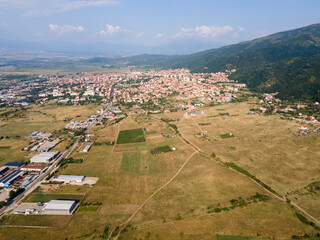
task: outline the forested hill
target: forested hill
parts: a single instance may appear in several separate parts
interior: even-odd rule
[[[315,24],[306,27],[278,33],[254,40],[227,46],[220,48],[183,56],[163,57],[149,56],[147,61],[143,61],[143,56],[131,57],[126,59],[131,64],[136,65],[149,63],[148,64],[156,67],[173,68],[187,67],[194,72],[211,72],[222,71],[228,68],[234,68],[238,71],[231,75],[232,79],[247,83],[252,90],[267,92],[279,92],[279,97],[287,99],[303,99],[313,101],[320,101],[320,24]]]

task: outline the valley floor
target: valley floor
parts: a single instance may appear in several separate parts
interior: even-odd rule
[[[240,102],[200,108],[205,114],[198,116],[191,116],[184,112],[177,112],[148,115],[133,115],[111,126],[100,125],[89,130],[96,137],[96,142],[88,153],[82,153],[80,148],[71,155],[74,159],[84,159],[83,163],[66,165],[59,173],[99,177],[97,184],[91,187],[66,185],[44,189],[39,189],[25,201],[34,201],[45,194],[74,194],[85,195],[83,203],[102,203],[97,207],[93,207],[87,211],[79,209],[72,218],[29,216],[10,216],[1,219],[0,239],[91,239],[224,239],[216,235],[248,236],[257,239],[290,239],[292,235],[316,234],[319,230],[316,226],[309,225],[298,217],[302,215],[319,226],[320,213],[318,205],[320,198],[320,138],[316,132],[299,138],[293,135],[300,125],[294,121],[283,120],[277,115],[266,116],[248,114],[252,102]],[[40,129],[55,130],[63,127],[65,117],[73,119],[82,114],[87,114],[95,108],[81,108],[77,112],[71,107],[63,107],[59,110],[45,106],[42,110],[28,109],[23,120],[18,118],[0,122],[0,131],[10,136],[21,135],[19,139],[11,138],[0,141],[1,146],[13,146],[10,150],[0,149],[1,166],[10,159],[16,161],[29,156],[17,150],[29,141],[25,138],[30,132]],[[142,129],[143,135],[137,130],[128,143],[117,142],[119,132],[132,129]],[[42,115],[44,120],[38,121],[37,115]],[[117,143],[114,145],[105,144],[112,141]],[[19,129],[22,120],[25,127]],[[239,169],[245,170],[244,174],[239,173]]]

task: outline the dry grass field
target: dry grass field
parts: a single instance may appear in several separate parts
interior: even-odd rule
[[[83,158],[84,162],[80,164],[69,164],[58,174],[74,174],[100,178],[95,186],[72,186],[66,185],[51,192],[55,194],[68,193],[87,194],[83,202],[102,203],[99,211],[77,212],[64,228],[16,228],[17,232],[5,227],[0,228],[0,239],[40,239],[45,235],[47,239],[104,239],[104,228],[109,227],[109,233],[125,221],[152,195],[151,199],[134,215],[126,229],[120,235],[119,239],[216,239],[216,234],[254,237],[259,236],[273,239],[289,240],[291,236],[316,233],[314,228],[301,222],[295,215],[297,211],[284,201],[279,200],[251,179],[224,166],[222,162],[232,162],[245,169],[276,191],[292,200],[319,219],[320,215],[317,205],[319,194],[303,194],[302,188],[319,179],[320,159],[319,151],[320,147],[319,135],[312,134],[299,138],[292,135],[300,125],[293,121],[281,120],[279,116],[248,115],[250,104],[243,102],[200,109],[205,112],[205,116],[183,118],[184,112],[169,113],[146,116],[127,117],[117,125],[101,126],[91,129],[97,142],[87,154],[75,152],[70,156],[76,159]],[[119,130],[138,129],[146,129],[146,142],[109,145],[104,142],[116,141]],[[184,119],[180,122],[174,122],[182,136],[174,135],[165,138],[162,133],[173,131],[159,118],[172,119]],[[151,150],[161,146],[175,146],[178,150],[159,154],[151,154]],[[269,197],[264,201],[250,201],[257,193]],[[63,123],[64,115],[57,112],[47,110]],[[182,137],[199,147],[203,153],[196,152],[192,146],[184,141]],[[230,132],[236,137],[223,139],[219,136]],[[93,113],[94,109],[82,109],[82,114]],[[66,109],[66,114],[73,118],[72,109]],[[200,136],[201,131],[206,131],[206,139]],[[24,216],[20,220],[8,219],[7,222],[20,222]],[[6,139],[2,145],[13,145]],[[234,201],[240,201],[244,203],[233,206]],[[209,156],[213,153],[217,155],[215,159]],[[231,116],[218,114],[228,112]],[[210,125],[199,125],[199,123],[210,123]],[[151,195],[160,188],[156,194]]]
[[[95,111],[96,107],[95,105],[83,106],[58,106],[50,104],[44,106],[34,106],[34,105],[15,111],[15,108],[1,108],[0,113],[0,136],[6,137],[0,141],[0,146],[10,146],[10,149],[0,149],[0,164],[3,165],[9,161],[22,161],[27,160],[33,155],[29,153],[20,151],[23,147],[27,146],[31,140],[26,136],[35,131],[42,131],[47,132],[59,130],[61,129],[70,121],[78,119],[85,119]],[[60,151],[64,151],[66,146],[68,145],[68,141],[63,141],[53,150]],[[2,114],[8,113],[8,115],[4,115]]]

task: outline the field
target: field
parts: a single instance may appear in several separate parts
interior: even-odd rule
[[[56,216],[36,215],[30,215],[26,216],[20,215],[12,215],[8,218],[4,219],[1,221],[1,225],[20,226],[33,226],[40,227],[57,228],[61,228],[66,227],[71,219],[71,216],[62,216],[54,215]]]
[[[82,205],[80,206],[78,211],[81,212],[96,212],[98,210],[101,205],[99,204],[89,204],[87,205]]]
[[[51,104],[44,106],[35,105],[22,108],[11,108],[13,107],[0,108],[0,137],[3,136],[4,138],[0,140],[0,164],[3,165],[7,162],[11,161],[15,162],[26,161],[35,154],[33,153],[19,151],[29,144],[31,140],[26,136],[35,131],[42,131],[46,132],[53,131],[57,132],[56,136],[65,138],[65,140],[59,144],[52,150],[60,151],[64,151],[68,143],[69,136],[65,133],[61,134],[59,132],[69,121],[80,119],[85,119],[95,110],[95,105],[81,106],[58,106]]]
[[[201,108],[205,115],[192,118],[183,118],[185,112],[166,113],[149,116],[141,116],[127,117],[117,125],[94,127],[89,132],[95,135],[96,143],[89,152],[85,154],[75,151],[70,157],[85,160],[80,164],[67,164],[65,168],[59,170],[59,174],[74,174],[100,178],[95,186],[78,186],[64,185],[57,189],[53,186],[45,191],[35,191],[25,201],[37,202],[54,198],[72,198],[85,195],[84,203],[101,203],[98,211],[96,206],[81,206],[70,221],[62,220],[61,228],[21,228],[17,231],[4,227],[0,228],[0,239],[22,239],[26,236],[31,239],[41,239],[44,235],[49,239],[100,239],[106,228],[110,232],[132,216],[127,228],[119,235],[119,240],[148,239],[164,239],[168,240],[185,239],[240,239],[264,240],[268,239],[287,240],[293,235],[302,236],[306,233],[310,235],[318,233],[315,228],[300,221],[296,214],[299,210],[270,192],[250,176],[254,177],[279,194],[290,199],[316,218],[320,219],[319,202],[320,191],[316,186],[320,179],[319,173],[320,169],[320,143],[319,135],[313,134],[298,138],[292,135],[300,125],[294,121],[281,120],[277,115],[268,116],[248,114],[251,104],[244,102]],[[11,138],[0,141],[0,146],[11,146],[11,149],[0,149],[0,157],[19,159],[28,157],[18,150],[28,141],[22,134],[20,139]],[[58,119],[56,124],[50,119],[48,128],[58,128],[64,125],[63,115],[53,108],[52,113]],[[25,224],[29,216],[12,216],[0,224]],[[58,219],[30,219],[30,224],[58,226]],[[179,134],[175,134],[166,122],[160,119],[176,119],[171,123],[176,125]],[[33,129],[46,128],[45,122],[39,121]],[[236,136],[225,140],[220,136],[230,132]],[[86,114],[94,109],[84,109],[79,105],[79,112]],[[65,114],[75,118],[71,109],[65,108]],[[31,123],[29,110],[34,114],[35,109],[30,108],[25,113]],[[130,135],[126,144],[118,144],[125,140],[124,133]],[[199,133],[207,131],[206,137],[199,137]],[[118,142],[114,145],[102,144],[111,141]],[[151,154],[154,149],[165,154]],[[218,115],[223,111],[227,111],[231,115]],[[177,150],[169,151],[170,146],[174,146]],[[140,207],[135,216],[131,215]],[[136,142],[140,137],[144,142]],[[146,138],[142,129],[146,129]],[[171,132],[169,136],[162,134]]]
[[[157,154],[169,152],[174,151],[168,146],[161,146],[163,147],[159,147],[151,149],[151,154]]]
[[[139,129],[123,130],[119,132],[119,135],[117,140],[117,144],[129,143],[133,143],[144,142],[146,141],[144,135],[143,131],[140,127]]]
[[[232,236],[222,235],[217,235],[216,238],[216,240],[271,240],[270,238],[266,238],[254,237],[236,236]]]
[[[236,137],[232,134],[227,133],[225,134],[220,135],[221,138],[224,139]]]
[[[39,192],[41,193],[33,193],[28,196],[24,201],[25,202],[47,202],[51,200],[75,200],[82,201],[84,197],[84,195],[82,194],[75,194],[49,193],[43,193]]]
[[[121,163],[120,170],[125,172],[140,173],[140,153],[138,152],[125,152],[124,154],[123,152]]]

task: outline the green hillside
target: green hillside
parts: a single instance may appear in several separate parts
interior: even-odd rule
[[[240,81],[247,84],[253,91],[274,92],[279,92],[279,97],[287,99],[303,99],[313,101],[320,101],[320,72],[319,68],[320,50],[320,24],[316,24],[305,27],[278,33],[250,41],[231,45],[220,48],[183,56],[170,56],[148,55],[126,58],[131,65],[148,64],[153,67],[174,68],[178,68],[185,67],[190,69],[194,72],[212,72],[223,71],[229,68],[238,70],[230,76],[232,79]]]

